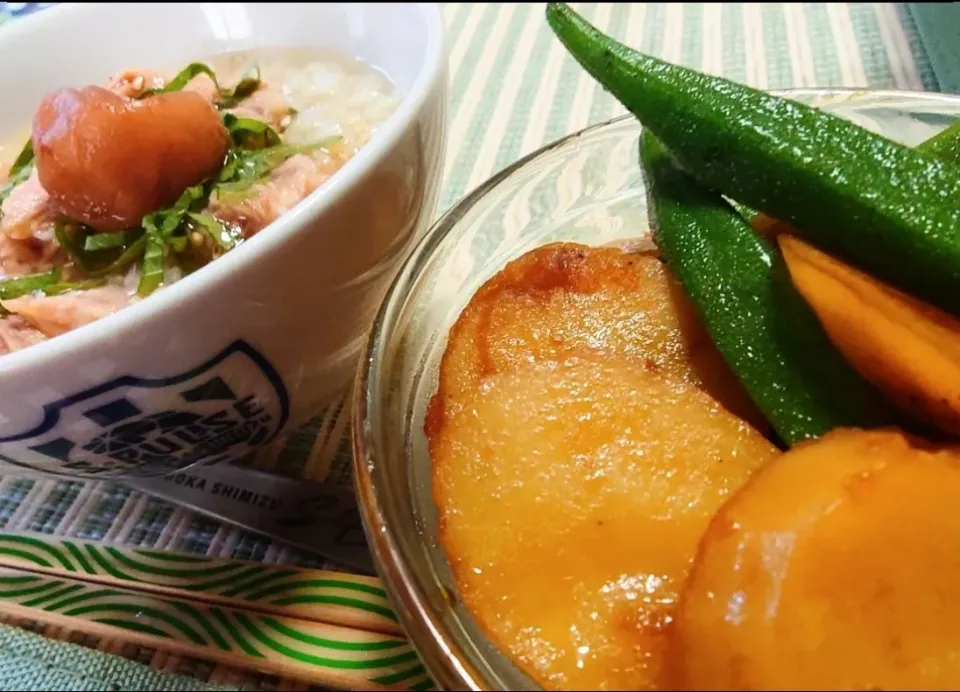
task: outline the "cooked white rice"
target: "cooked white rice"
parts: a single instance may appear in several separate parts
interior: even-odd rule
[[[210,62],[220,74],[222,64],[225,84],[233,84],[254,64],[259,66],[262,79],[274,88],[279,88],[288,102],[298,111],[284,135],[285,140],[291,143],[305,143],[339,135],[348,151],[357,151],[369,141],[378,126],[394,112],[401,98],[393,84],[379,71],[351,57],[325,50],[287,49],[266,49],[222,56]]]

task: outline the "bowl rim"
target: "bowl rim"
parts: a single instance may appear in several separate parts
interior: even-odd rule
[[[376,397],[381,365],[375,358],[391,335],[388,330],[409,292],[419,277],[415,270],[429,260],[467,212],[499,184],[537,159],[579,138],[635,118],[627,113],[561,137],[524,156],[495,174],[458,201],[433,223],[404,260],[385,294],[368,336],[358,370],[352,397],[351,426],[354,486],[365,534],[378,572],[403,628],[410,638],[435,683],[442,689],[492,690],[489,680],[442,627],[439,618],[427,606],[422,586],[412,574],[391,522],[386,521],[375,481],[377,465],[374,431],[379,403]],[[802,87],[766,91],[785,97],[885,97],[941,103],[952,106],[960,116],[960,95],[924,91],[841,87],[831,88]]]
[[[410,89],[405,92],[393,113],[381,123],[373,137],[330,178],[266,228],[223,256],[143,300],[128,305],[117,312],[40,343],[0,356],[0,376],[7,376],[31,370],[60,358],[83,352],[102,344],[109,344],[136,327],[174,317],[179,305],[212,290],[228,276],[259,261],[261,255],[277,250],[296,234],[304,230],[311,218],[340,201],[374,171],[379,163],[414,125],[446,75],[447,40],[442,7],[436,2],[410,3],[424,19],[427,29],[424,57]],[[110,4],[72,2],[59,4],[4,24],[0,29],[0,37],[20,32],[40,33],[45,28],[110,11]]]

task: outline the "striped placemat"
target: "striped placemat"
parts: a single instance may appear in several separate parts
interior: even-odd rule
[[[574,3],[596,25],[629,44],[668,59],[765,88],[844,86],[939,90],[909,15],[895,3]],[[501,168],[558,137],[621,114],[624,110],[569,59],[543,22],[543,3],[451,3],[444,6],[448,34],[451,100],[448,150],[440,208],[441,212]],[[3,475],[0,479],[0,528],[118,541],[126,544],[266,562],[338,568],[291,549],[107,482],[35,481]],[[257,460],[257,465],[280,473],[349,481],[349,446],[344,436],[349,420],[342,404],[324,412]],[[65,671],[94,668],[70,655],[0,631],[0,684],[33,689],[63,688]],[[302,683],[226,670],[157,651],[99,640],[86,644],[171,672],[179,672],[232,689],[307,689]],[[87,689],[183,689],[181,680],[156,677],[148,669],[133,668],[119,672],[114,662],[87,680]],[[0,24],[23,12],[53,3],[0,3]],[[46,635],[68,640],[76,634],[50,630]],[[65,667],[50,666],[50,660],[69,661]]]
[[[629,45],[679,63],[732,78],[760,88],[862,86],[937,91],[936,81],[923,54],[918,53],[912,21],[899,3],[869,3],[573,3],[592,23]],[[451,119],[446,178],[441,204],[444,209],[506,165],[559,137],[626,112],[568,56],[543,23],[543,3],[481,4],[448,5],[447,16],[450,29]]]

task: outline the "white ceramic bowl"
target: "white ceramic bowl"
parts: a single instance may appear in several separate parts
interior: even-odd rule
[[[239,458],[311,414],[348,388],[365,335],[394,270],[433,216],[443,159],[446,122],[446,57],[441,9],[434,3],[386,4],[201,3],[93,4],[60,5],[0,28],[1,93],[0,134],[24,129],[43,95],[54,88],[103,82],[121,68],[177,66],[221,52],[271,46],[318,46],[344,51],[382,70],[400,90],[404,100],[366,146],[324,185],[269,227],[223,257],[143,301],[75,331],[0,358],[0,460],[45,473],[101,478],[164,474],[196,463],[212,463]]]

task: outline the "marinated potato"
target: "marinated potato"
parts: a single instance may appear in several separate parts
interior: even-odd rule
[[[933,424],[947,433],[960,434],[960,319],[913,297],[819,250],[792,234],[782,234],[778,240],[794,284],[818,316],[831,340],[863,377],[877,386],[888,398],[917,419]]]
[[[433,400],[433,419],[438,420],[456,409],[458,397],[475,390],[485,376],[507,371],[521,363],[561,360],[570,355],[596,353],[615,356],[644,369],[700,385],[727,408],[762,430],[770,429],[727,366],[698,319],[680,287],[654,253],[626,252],[618,248],[596,248],[573,243],[555,243],[532,250],[509,264],[479,289],[451,330],[440,373],[440,395]]]
[[[863,690],[960,689],[960,630],[957,626],[960,595],[960,447],[937,448],[895,430],[840,430],[798,447],[767,465],[723,506],[704,534],[692,572],[683,590],[671,644],[672,689],[773,690],[800,689]]]
[[[430,438],[441,538],[466,604],[492,638],[542,684],[551,689],[654,689],[661,674],[664,633],[702,530],[725,498],[778,452],[773,445],[692,383],[668,380],[623,358],[571,358],[561,362],[523,363],[489,376],[470,394],[456,393],[458,406],[448,419],[434,421]]]

